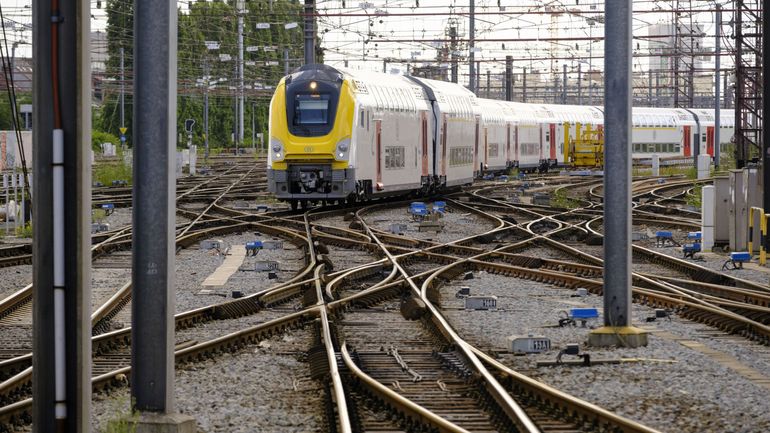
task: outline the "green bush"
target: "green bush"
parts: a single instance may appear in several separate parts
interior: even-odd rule
[[[20,226],[16,228],[16,235],[17,237],[28,238],[32,238],[33,236],[33,231],[32,224],[33,223],[29,222],[24,226]]]
[[[97,130],[92,130],[92,150],[95,152],[101,152],[101,143],[110,143],[114,145],[118,148],[120,147],[120,141],[118,137],[112,134],[105,132]]]

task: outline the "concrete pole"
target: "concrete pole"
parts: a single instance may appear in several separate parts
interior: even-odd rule
[[[315,0],[305,0],[304,7],[305,20],[304,37],[304,58],[305,64],[311,64],[315,63],[315,20],[314,16],[315,12]]]
[[[715,117],[714,144],[714,160],[715,170],[719,169],[720,160],[721,124],[721,114],[720,116],[721,106],[720,102],[721,96],[721,91],[720,87],[721,81],[721,66],[720,62],[721,44],[721,5],[716,4],[715,35],[715,76],[714,80],[715,86],[715,99],[714,97]]]
[[[567,65],[565,62],[563,65],[562,94],[562,104],[566,105],[567,103]]]
[[[489,99],[490,97],[491,88],[490,87],[490,72],[488,69],[486,72],[486,98]]]
[[[125,127],[125,84],[124,53],[124,49],[122,46],[120,49],[120,127],[121,129]],[[120,144],[123,145],[123,143]]]
[[[522,94],[522,102],[525,103],[527,102],[527,67],[523,68],[522,83],[523,87]]]
[[[457,28],[452,25],[449,29],[451,57],[451,73],[452,77],[451,79],[453,83],[458,83],[458,60],[456,55],[457,45],[456,41],[457,37]]]
[[[470,0],[469,13],[469,83],[468,87],[471,92],[476,93],[476,88],[475,53],[474,49],[475,45],[475,0]]]
[[[133,130],[135,139],[134,160],[132,259],[132,312],[131,395],[132,409],[139,413],[141,423],[152,418],[175,427],[166,431],[175,431],[184,426],[194,425],[192,418],[175,414],[174,387],[175,236],[176,109],[177,57],[177,1],[134,0],[134,65],[135,77]]]
[[[80,145],[91,141],[90,4],[88,0],[61,2],[58,10],[52,10],[50,2],[34,2],[32,10],[33,54],[35,69],[33,80],[34,129],[33,142],[35,181],[33,199],[35,218],[33,229],[33,340],[32,423],[36,432],[89,432],[91,399],[91,240],[90,231],[91,209],[91,172],[90,145]],[[53,66],[51,52],[58,51],[58,64]],[[59,83],[58,92],[54,93],[53,79]]]
[[[505,65],[505,101],[512,101],[513,96],[512,93],[512,67],[513,57],[509,55],[506,56]]]
[[[764,12],[762,29],[765,46],[763,50],[762,60],[763,66],[763,88],[765,89],[763,97],[763,113],[770,113],[770,96],[767,89],[770,89],[770,52],[767,41],[770,41],[770,0],[763,0],[763,7]],[[762,135],[762,144],[763,156],[762,160],[763,168],[763,207],[766,213],[770,213],[770,135],[768,126],[769,120],[766,116],[763,120],[764,133]],[[766,244],[769,241],[765,239]]]
[[[578,69],[577,74],[578,72],[577,81],[578,104],[579,105],[583,105],[582,90],[582,64],[578,62]]]
[[[604,111],[605,139],[604,201],[604,327],[590,332],[589,344],[603,346],[609,345],[632,346],[646,345],[646,335],[631,327],[631,187],[631,104],[632,90],[631,73],[632,59],[631,55],[632,35],[632,0],[617,0],[605,3],[605,107]]]
[[[236,156],[238,153],[238,145],[244,143],[244,40],[244,15],[245,11],[244,4],[244,0],[237,0],[238,26],[238,94],[238,138],[236,141]]]

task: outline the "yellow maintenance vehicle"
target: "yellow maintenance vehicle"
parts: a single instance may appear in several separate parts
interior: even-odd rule
[[[584,125],[576,121],[575,126],[575,137],[570,137],[570,124],[566,122],[564,126],[565,136],[565,142],[568,143],[568,153],[569,161],[573,167],[603,167],[603,154],[604,140],[603,129],[600,127],[596,128],[590,124]]]

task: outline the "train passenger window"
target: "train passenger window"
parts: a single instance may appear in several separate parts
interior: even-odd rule
[[[359,113],[359,125],[362,129],[365,125],[365,110],[361,109]]]
[[[701,135],[701,140],[704,144],[706,141],[706,134],[704,133],[702,134]]]

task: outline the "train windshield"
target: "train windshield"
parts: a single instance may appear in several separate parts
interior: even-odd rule
[[[301,94],[296,96],[295,103],[294,125],[327,125],[329,120],[329,94]]]

